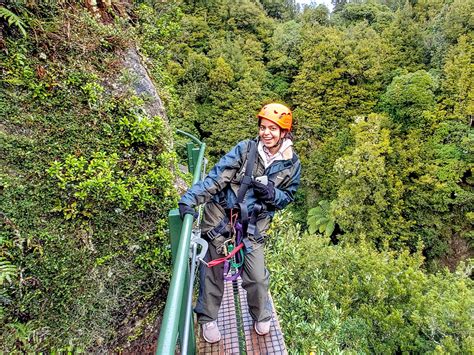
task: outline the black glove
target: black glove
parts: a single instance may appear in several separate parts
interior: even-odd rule
[[[198,218],[198,214],[195,210],[195,209],[185,204],[181,203],[178,204],[178,205],[180,217],[184,220],[184,218],[186,214],[190,214],[196,219]]]
[[[266,185],[254,180],[253,183],[253,188],[255,196],[261,201],[265,203],[270,204],[274,203],[275,195],[275,190],[274,185],[272,181],[268,181],[268,184]]]

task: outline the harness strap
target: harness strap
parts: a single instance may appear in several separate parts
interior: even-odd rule
[[[249,142],[249,151],[244,176],[241,182],[237,195],[236,205],[237,205],[240,211],[240,220],[242,224],[243,228],[243,234],[246,238],[247,233],[248,217],[247,207],[245,203],[243,203],[246,194],[252,182],[252,175],[257,155],[257,143],[251,139]],[[207,236],[211,242],[217,237],[221,235],[226,231],[226,227],[229,222],[229,217],[228,219],[227,214],[220,223],[216,226],[207,232]],[[228,206],[229,209],[231,209],[235,206]]]
[[[217,237],[224,234],[225,231],[226,233],[226,228],[229,222],[229,218],[226,216],[224,216],[224,217],[219,224],[212,229],[207,232],[207,237],[208,237],[210,241],[212,241]]]
[[[242,226],[242,234],[244,238],[248,235],[247,234],[249,219],[247,207],[245,203],[242,202],[238,204],[240,221]]]
[[[240,214],[240,221],[242,225],[242,233],[243,241],[247,250],[250,250],[251,244],[247,237],[247,232],[248,228],[249,218],[247,206],[244,202],[245,195],[252,182],[252,178],[251,178],[257,155],[257,145],[255,141],[251,140],[249,143],[250,149],[247,160],[246,167],[243,179],[240,187],[238,191],[237,199],[236,203],[238,206]]]
[[[230,266],[229,262],[227,260],[224,264],[224,280],[227,281],[233,281],[237,279],[240,275],[242,271],[242,269],[237,267],[236,272],[229,274]]]
[[[231,251],[227,256],[220,258],[215,259],[207,263],[207,265],[208,267],[212,267],[224,262],[229,259],[233,257],[239,250],[243,248],[244,245],[245,244],[241,243]]]
[[[252,178],[251,178],[253,171],[257,154],[257,146],[256,141],[250,140],[249,144],[250,148],[247,160],[245,172],[238,191],[236,204],[242,203],[245,197],[246,193],[252,182]]]
[[[248,223],[247,232],[248,234],[253,236],[255,240],[259,243],[262,243],[264,239],[263,238],[260,234],[257,227],[257,220],[258,216],[264,209],[264,208],[261,204],[257,203],[255,203],[251,216]]]

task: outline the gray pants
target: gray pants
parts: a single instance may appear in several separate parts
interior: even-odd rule
[[[254,250],[250,253],[245,255],[243,269],[241,275],[243,288],[247,291],[247,298],[250,314],[255,321],[267,321],[271,319],[272,315],[272,309],[268,294],[269,276],[269,271],[265,268],[264,257],[264,250],[263,245],[254,243]],[[199,297],[194,311],[197,313],[198,323],[203,324],[217,319],[224,291],[224,285],[223,274],[223,263],[210,268],[207,267],[203,264],[200,265],[200,282]],[[205,259],[208,261],[224,256],[217,253],[215,247],[209,242],[209,249]]]

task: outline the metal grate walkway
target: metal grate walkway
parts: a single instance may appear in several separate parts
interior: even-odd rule
[[[200,334],[198,341],[198,354],[209,354],[216,355],[220,354],[231,355],[245,353],[249,355],[266,354],[287,354],[282,332],[275,311],[273,311],[273,316],[270,333],[265,336],[258,336],[253,328],[253,321],[249,313],[246,297],[246,292],[241,286],[241,280],[240,278],[235,282],[226,282],[222,304],[219,313],[217,321],[222,335],[222,339],[219,343],[211,344],[206,343]],[[239,337],[241,342],[239,347]]]

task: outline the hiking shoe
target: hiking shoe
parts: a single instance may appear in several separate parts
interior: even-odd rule
[[[202,324],[202,335],[206,342],[211,343],[215,343],[220,341],[221,339],[221,334],[220,332],[216,321],[212,321],[207,323]]]
[[[270,331],[271,320],[267,321],[257,322],[254,323],[254,328],[257,334],[262,336],[268,334]]]

